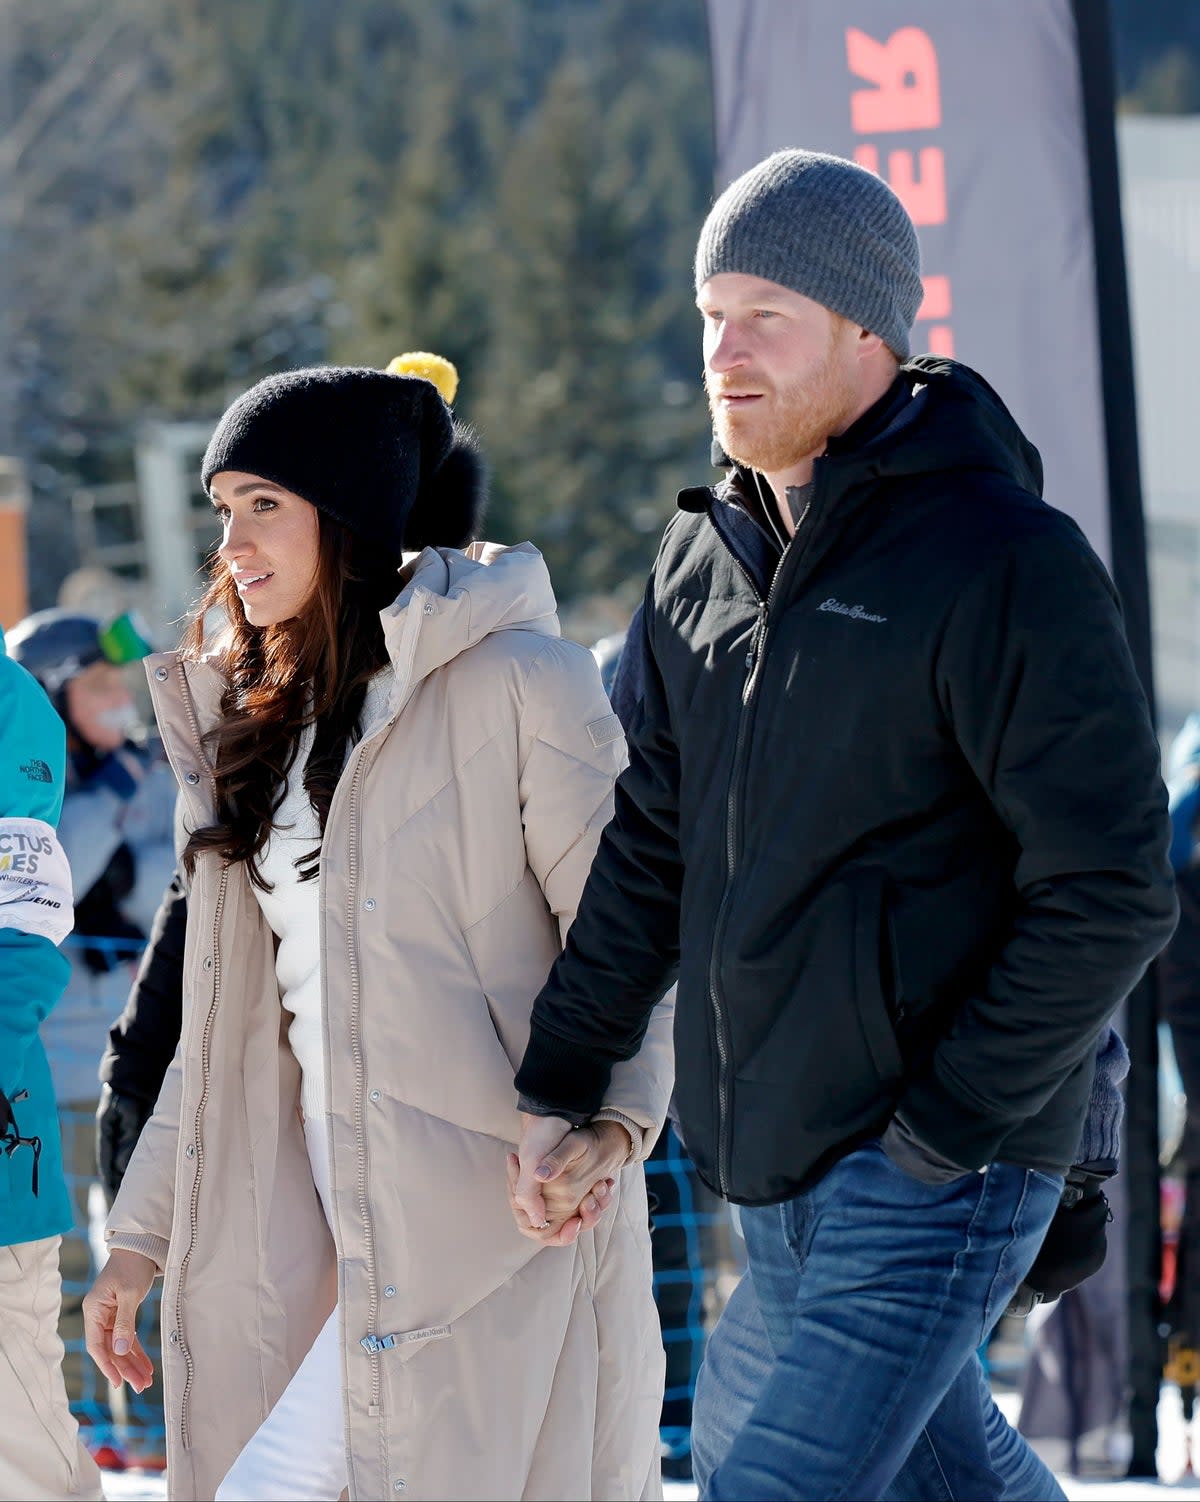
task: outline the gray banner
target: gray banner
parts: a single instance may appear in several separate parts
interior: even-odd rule
[[[912,348],[951,355],[978,369],[1000,394],[1044,458],[1046,498],[1076,518],[1106,563],[1111,553],[1090,193],[1076,36],[1069,0],[756,0],[709,0],[720,186],[776,148],[800,145],[855,158],[887,179],[918,223],[927,292]]]

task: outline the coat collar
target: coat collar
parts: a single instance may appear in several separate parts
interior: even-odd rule
[[[400,574],[401,590],[395,601],[381,613],[387,647],[402,692],[406,696],[421,680],[493,632],[504,629],[521,629],[552,636],[561,635],[555,598],[544,558],[530,542],[507,548],[491,543],[474,543],[466,550],[428,548],[416,555],[406,555]]]

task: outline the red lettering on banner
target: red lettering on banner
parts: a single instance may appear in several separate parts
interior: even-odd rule
[[[891,151],[888,156],[888,170],[886,179],[917,226],[946,223],[946,197],[944,152],[939,148],[922,148],[918,157],[919,175],[914,173],[913,153],[909,151]],[[879,150],[876,146],[864,143],[855,147],[853,160],[880,176]]]
[[[849,67],[856,76],[870,80],[873,87],[856,90],[851,96],[851,117],[854,130],[861,134],[937,128],[941,123],[940,96],[936,50],[928,34],[916,27],[906,27],[896,32],[883,44],[854,27],[846,31]]]
[[[941,320],[949,317],[952,310],[952,298],[949,278],[939,275],[923,277],[923,299],[917,314],[917,319]]]
[[[945,224],[947,215],[944,153],[939,147],[922,148],[918,155],[919,175],[914,173],[913,152],[899,151],[889,153],[888,180],[917,226]]]
[[[881,42],[853,26],[846,29],[847,60],[852,74],[872,85],[850,91],[850,116],[856,135],[940,129],[942,118],[937,50],[928,32],[909,25]],[[914,150],[889,150],[886,179],[917,226],[945,225],[949,216],[943,147],[934,144]],[[948,321],[952,311],[951,279],[943,274],[924,277],[924,295],[916,320],[933,324],[924,334],[928,349],[937,356],[954,357],[954,335]],[[859,141],[852,150],[855,161],[881,177],[880,146],[872,141]]]

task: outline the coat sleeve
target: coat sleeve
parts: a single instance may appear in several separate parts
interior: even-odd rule
[[[528,859],[566,941],[603,830],[612,814],[613,784],[626,758],[622,728],[605,695],[592,654],[573,643],[554,639],[540,652],[527,680],[521,723],[521,802]],[[646,1155],[661,1130],[673,1086],[673,1002],[668,997],[653,1011],[642,1052],[614,1070],[600,1106],[640,1128],[644,1139],[634,1147],[638,1157]]]
[[[155,1102],[179,1040],[181,1030],[183,957],[186,932],[187,899],[182,869],[177,869],[162,899],[124,1011],[109,1031],[109,1043],[100,1067],[100,1078],[117,1093],[134,1097],[150,1106]]]
[[[151,1257],[161,1272],[165,1266],[174,1212],[177,1150],[182,1093],[182,1048],[178,1047],[165,1077],[153,1114],[143,1129],[106,1222],[105,1237],[110,1249],[130,1249]]]
[[[642,698],[631,723],[630,762],[617,784],[614,815],[603,834],[566,947],[534,1005],[529,1043],[517,1079],[518,1090],[526,1098],[569,1113],[593,1113],[604,1103],[616,1066],[634,1059],[676,975],[682,866],[678,845],[678,761],[662,682],[654,658],[652,628],[653,579],[635,649],[642,653]]]
[[[965,998],[927,1068],[906,1090],[897,1112],[919,1137],[967,1169],[993,1161],[1007,1135],[1038,1111],[1095,1049],[1101,1031],[1173,931],[1177,909],[1166,852],[1170,833],[1156,737],[1123,633],[1115,592],[1103,568],[1073,525],[1057,517],[1052,524],[991,560],[952,608],[938,655],[936,688],[953,736],[1013,842],[1016,911],[1004,945],[976,993]]]
[[[22,890],[14,878],[11,890],[0,891],[0,1090],[10,1097],[24,1086],[27,1061],[41,1025],[62,994],[70,974],[70,964],[56,946],[71,925],[69,877],[62,876],[59,890],[36,891],[38,900],[52,899],[64,908],[60,930],[53,938],[28,921],[33,909],[18,900]],[[4,655],[0,645],[0,820],[38,821],[43,835],[52,840],[62,809],[65,775],[65,728],[35,679]],[[2,839],[0,855],[6,852],[10,841]]]

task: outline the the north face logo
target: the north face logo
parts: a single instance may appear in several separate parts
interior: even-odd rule
[[[45,783],[53,782],[53,776],[48,764],[39,759],[34,759],[20,766],[19,770],[31,781]]]

